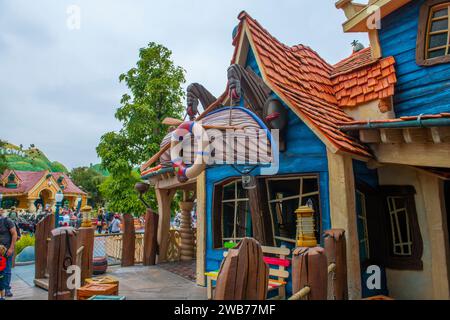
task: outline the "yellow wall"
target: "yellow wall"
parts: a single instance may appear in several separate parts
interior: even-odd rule
[[[433,230],[433,226],[430,223],[430,214],[427,215],[426,201],[441,202],[438,193],[430,193],[429,186],[423,186],[424,179],[423,175],[430,175],[427,173],[422,173],[415,169],[404,166],[384,166],[379,169],[379,181],[380,185],[410,185],[414,186],[416,191],[415,200],[418,220],[423,242],[423,253],[422,257],[423,265],[423,270],[419,271],[399,270],[387,269],[387,285],[391,296],[396,299],[433,299],[442,298],[442,289],[439,293],[436,287],[443,282],[448,283],[447,264],[449,262],[441,259],[433,259],[433,255],[439,255],[439,250],[445,252],[448,247],[448,243],[444,243],[440,241],[433,240],[430,235],[430,231],[434,233],[439,232],[446,232],[446,224],[440,224],[440,230]],[[435,212],[434,216],[442,220],[442,211],[440,212]],[[436,270],[440,270],[441,274],[436,274]],[[447,298],[448,300],[448,285],[447,288]],[[436,183],[440,182],[436,179]]]

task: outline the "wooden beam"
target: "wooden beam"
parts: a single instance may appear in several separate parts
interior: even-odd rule
[[[158,205],[158,212],[159,216],[158,229],[158,247],[159,249],[157,263],[160,263],[166,261],[167,257],[168,240],[170,228],[171,210],[171,202],[176,192],[176,189],[172,189],[168,190],[155,188]]]
[[[367,10],[361,10],[352,17],[346,21],[343,25],[344,32],[368,32],[367,20],[373,13]],[[371,1],[371,5],[375,5],[382,9],[380,13],[382,19],[384,17],[411,1],[412,0],[378,0],[374,1]]]
[[[448,127],[432,127],[431,129],[430,127],[430,132],[431,138],[434,143],[446,143],[450,142],[450,128]]]
[[[428,131],[427,129],[423,128],[406,128],[404,129],[403,130],[403,136],[406,143],[423,143],[427,141]]]
[[[378,143],[381,141],[380,132],[378,129],[361,129],[363,130],[359,130],[359,134],[360,140],[364,143]]]
[[[449,241],[445,206],[444,199],[443,182],[438,178],[425,173],[419,173],[418,175],[421,186],[422,194],[425,206],[425,215],[427,222],[430,245],[431,257],[431,275],[433,295],[432,299],[445,300],[450,299],[449,286],[449,271],[448,267],[449,255]]]
[[[206,270],[206,208],[206,172],[202,172],[197,178],[196,192],[197,200],[197,226],[196,243],[197,247],[196,258],[196,280],[197,284],[201,286],[205,286],[206,284],[205,274]]]
[[[191,179],[184,183],[178,181],[178,178],[175,176],[171,176],[169,177],[165,177],[155,183],[155,188],[162,189],[182,188],[192,184],[196,182],[196,179]]]
[[[346,234],[347,259],[348,291],[350,299],[361,299],[361,276],[359,250],[359,243],[357,227],[355,189],[355,187],[352,158],[347,155],[336,154],[327,149],[327,153],[329,174],[329,190],[331,222],[333,229],[344,229]]]
[[[381,142],[384,143],[400,143],[404,142],[403,134],[401,129],[386,129],[382,128],[384,129],[379,129],[380,133]]]
[[[416,166],[423,166],[450,168],[450,143],[442,143],[438,145],[429,143],[413,143],[409,144],[385,144],[371,145],[378,162],[383,163],[400,164]]]
[[[372,58],[374,59],[378,59],[382,57],[382,51],[379,39],[378,31],[377,29],[373,29],[368,31],[369,39],[371,47]]]

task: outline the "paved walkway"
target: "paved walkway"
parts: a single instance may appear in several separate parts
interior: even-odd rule
[[[158,266],[153,266],[149,267],[139,266],[124,268],[118,266],[109,268],[107,274],[118,278],[120,282],[119,289],[119,295],[124,295],[129,300],[166,300],[170,299],[179,300],[202,300],[206,299],[206,289],[198,286],[193,282],[186,279],[176,274],[163,269]],[[34,286],[33,282],[34,274],[34,265],[17,267],[13,269],[12,287],[14,295],[14,300],[47,300],[47,291],[41,289]]]

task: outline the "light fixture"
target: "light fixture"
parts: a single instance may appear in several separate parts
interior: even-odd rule
[[[296,241],[298,247],[313,247],[317,246],[317,240],[315,234],[315,224],[313,204],[310,198],[306,206],[302,206],[298,208],[295,212],[297,216],[297,220]]]
[[[55,198],[56,202],[58,203],[62,202],[62,201],[64,197],[63,193],[60,190],[56,193]]]

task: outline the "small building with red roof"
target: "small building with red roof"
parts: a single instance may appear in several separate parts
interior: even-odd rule
[[[19,209],[23,209],[35,213],[39,204],[43,210],[48,206],[53,208],[56,204],[55,200],[55,196],[60,190],[64,196],[62,203],[70,208],[77,207],[79,201],[86,205],[87,199],[87,193],[82,190],[77,186],[74,183],[66,173],[50,172],[48,170],[35,172],[31,171],[21,171],[7,169],[0,177],[0,193],[2,196],[2,207],[7,209],[14,206]]]

